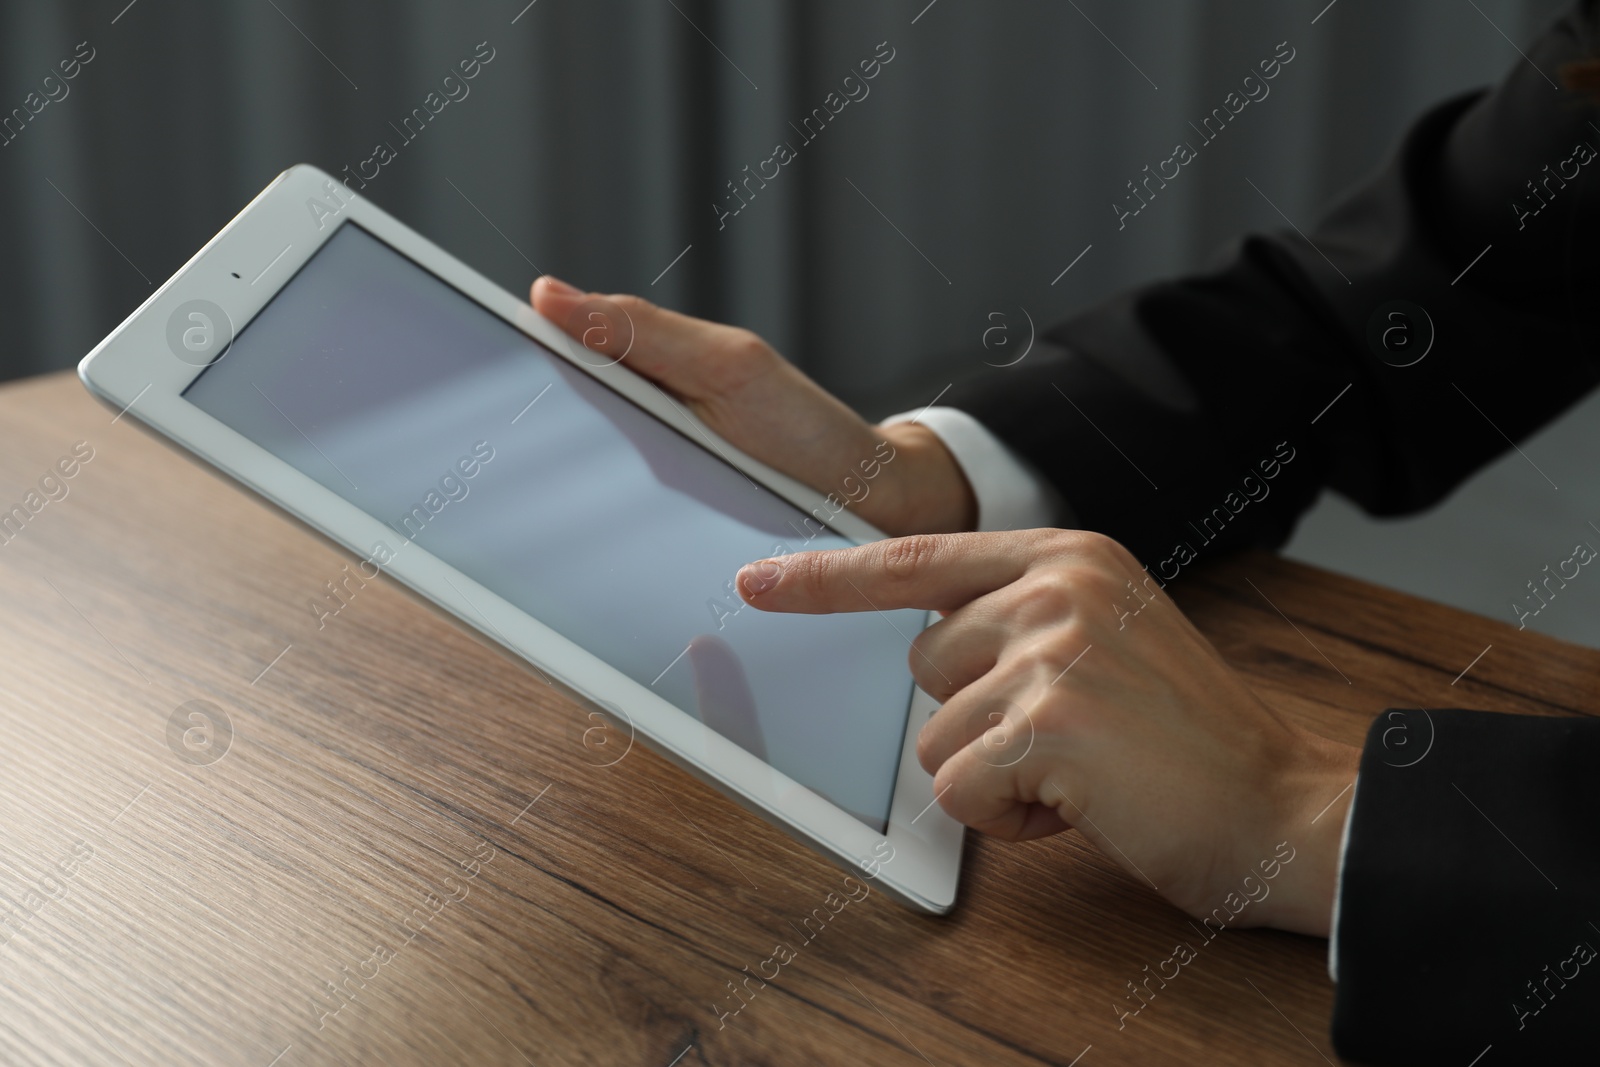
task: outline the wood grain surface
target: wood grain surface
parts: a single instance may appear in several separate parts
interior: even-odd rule
[[[1274,932],[1225,932],[1120,1031],[1115,1009],[1127,987],[1195,932],[1185,917],[1070,833],[1020,847],[971,838],[960,906],[950,918],[921,917],[877,893],[829,911],[844,873],[562,698],[526,669],[384,579],[345,586],[347,606],[321,621],[310,607],[356,560],[93,402],[70,375],[57,375],[0,388],[0,509],[24,499],[82,441],[93,453],[0,549],[0,991],[0,1061],[9,1064],[753,1064],[1314,1064],[1330,1060],[1325,942]],[[1198,624],[1275,707],[1353,744],[1384,707],[1473,707],[1548,714],[1600,712],[1600,653],[1264,555],[1243,556],[1187,575],[1173,591]],[[795,951],[776,979],[744,982],[780,942]],[[819,907],[830,920],[807,941],[796,926]]]

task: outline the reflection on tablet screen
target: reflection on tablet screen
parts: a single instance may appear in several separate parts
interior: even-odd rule
[[[354,224],[346,223],[184,393],[185,399],[391,527],[393,552],[415,543],[880,832],[885,829],[911,694],[907,644],[921,626],[921,612],[901,611],[818,616],[767,614],[742,605],[730,582],[742,563],[790,550],[845,547],[849,542],[623,397],[611,391]]]

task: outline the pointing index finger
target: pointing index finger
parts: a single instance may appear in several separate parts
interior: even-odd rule
[[[739,569],[736,586],[746,602],[763,610],[802,613],[825,613],[910,608],[950,611],[1020,578],[1037,554],[1036,530],[1013,533],[926,534],[890,539],[844,549],[805,552],[753,562]]]

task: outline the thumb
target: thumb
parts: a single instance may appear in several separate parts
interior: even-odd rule
[[[665,310],[635,295],[588,293],[548,275],[535,280],[530,296],[533,307],[591,353],[598,353],[607,364],[626,360],[629,367],[688,400],[699,400],[724,391],[746,376],[761,355],[775,356],[765,344],[748,331]],[[576,353],[591,364],[601,363],[596,356]]]

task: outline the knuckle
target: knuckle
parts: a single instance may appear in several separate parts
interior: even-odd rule
[[[1047,559],[1058,559],[1075,557],[1083,554],[1086,536],[1094,536],[1092,532],[1074,529],[1058,529],[1052,528],[1037,531],[1037,544],[1041,550],[1039,555]]]
[[[785,561],[785,573],[794,572],[795,588],[816,611],[839,611],[841,604],[856,605],[860,603],[859,583],[850,576],[860,565],[859,549],[837,549],[800,552]]]
[[[953,646],[949,639],[948,620],[944,620],[912,637],[908,654],[911,673],[919,688],[942,703],[954,697],[965,685],[965,671],[952,661],[960,657],[959,646]],[[959,672],[953,679],[947,671]]]
[[[1084,612],[1109,601],[1114,602],[1126,595],[1129,579],[1123,566],[1111,567],[1095,562],[1076,561],[1056,565],[1034,572],[1018,584],[1014,609],[1016,621],[1024,626],[1040,626],[1060,624],[1081,617]]]
[[[1008,657],[1012,667],[1026,674],[1040,674],[1052,677],[1061,669],[1057,662],[1062,657],[1062,641],[1060,632],[1032,639],[1013,650]]]
[[[1133,557],[1118,541],[1106,534],[1093,530],[1053,530],[1046,542],[1047,547],[1052,550],[1050,554],[1057,557],[1105,564],[1114,562],[1120,565]]]
[[[604,299],[626,315],[633,316],[643,316],[655,310],[655,306],[643,298],[633,294],[607,294]]]
[[[1073,532],[1075,555],[1088,560],[1103,563],[1120,559],[1121,547],[1112,537],[1098,531],[1085,530]]]
[[[1079,588],[1081,597],[1095,604],[1107,599],[1117,599],[1126,594],[1127,577],[1120,567],[1114,569],[1101,565],[1086,565],[1075,569],[1073,580],[1075,585]]]
[[[1089,532],[1086,536],[1085,555],[1090,559],[1112,570],[1137,574],[1143,572],[1143,566],[1129,550],[1117,540],[1103,533]]]
[[[760,335],[751,330],[739,327],[730,327],[724,342],[727,350],[733,357],[744,360],[761,360],[772,354],[772,349]]]
[[[1062,529],[1047,529],[1038,531],[1037,536],[1041,555],[1047,558],[1059,558],[1077,553],[1081,548],[1083,531]]]
[[[939,538],[935,535],[918,534],[889,540],[882,543],[881,560],[884,573],[891,579],[906,581],[920,576],[932,563],[938,552]]]
[[[789,582],[796,591],[809,598],[819,597],[826,591],[827,581],[828,565],[824,557],[816,553],[799,553],[785,560],[783,564],[784,579]]]
[[[937,758],[935,738],[933,732],[929,727],[925,726],[918,735],[915,747],[916,756],[920,766],[929,774],[936,774],[941,764]]]
[[[1111,556],[1112,561],[1130,573],[1135,575],[1143,573],[1145,567],[1132,552],[1118,541],[1108,538],[1107,543]]]
[[[1091,553],[1107,553],[1119,545],[1114,538],[1100,531],[1090,530],[1081,532],[1083,543],[1086,550]]]
[[[730,392],[772,371],[782,362],[771,346],[758,334],[745,328],[716,325],[708,336],[714,342],[707,346],[708,359],[701,364],[705,385],[715,392]]]
[[[631,350],[635,329],[637,297],[603,295],[586,299],[574,308],[565,325],[566,330],[586,348],[598,352],[611,354]],[[629,308],[630,300],[636,305],[634,311]]]
[[[920,689],[939,702],[944,703],[960,692],[960,688],[950,683],[943,678],[921,658],[914,658],[911,669],[914,681]]]
[[[1070,612],[1077,595],[1073,582],[1067,569],[1059,567],[1053,567],[1034,574],[1019,584],[1019,612],[1024,622],[1058,618]]]

